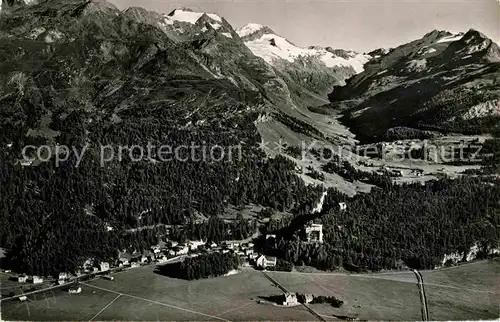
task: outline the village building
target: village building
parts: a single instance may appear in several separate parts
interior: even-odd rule
[[[84,262],[83,267],[85,269],[91,269],[91,268],[93,264],[93,260],[92,259],[88,259]]]
[[[184,255],[188,253],[189,251],[189,247],[187,246],[177,246],[173,249],[175,253],[174,256],[180,255]]]
[[[121,257],[123,258],[120,258],[118,262],[120,267],[122,266],[126,266],[130,264],[129,261],[129,259],[125,258]]]
[[[285,293],[284,295],[285,301],[284,299],[283,305],[286,306],[297,305],[298,303],[297,295],[294,293]]]
[[[261,268],[272,267],[276,266],[277,260],[277,258],[275,257],[260,255],[256,260],[256,265]]]
[[[308,242],[317,242],[322,243],[323,241],[323,233],[322,228],[323,230],[323,225],[321,224],[311,224],[307,226],[306,226],[305,230],[306,236]]]
[[[424,175],[424,170],[420,169],[415,169],[412,171],[412,175],[419,177]]]
[[[314,298],[313,294],[304,294],[304,300],[306,304],[311,303],[314,299]]]
[[[68,278],[68,273],[62,272],[64,273],[59,273],[59,275],[58,279],[60,280],[64,280]]]
[[[100,271],[102,272],[109,271],[110,267],[110,264],[107,262],[101,262],[99,265]]]
[[[22,303],[23,302],[27,300],[27,296],[20,296],[19,299]]]
[[[392,173],[393,175],[399,177],[403,177],[404,175],[402,171],[403,170],[393,170]]]
[[[28,279],[28,276],[24,275],[20,275],[22,276],[18,276],[18,282],[21,283],[26,283]]]
[[[81,286],[71,286],[68,291],[71,294],[78,294],[82,292],[82,290]]]
[[[38,284],[43,283],[43,278],[37,276],[33,276],[32,280],[33,284]]]
[[[189,241],[188,245],[189,249],[189,250],[193,251],[199,249],[197,248],[206,244],[206,242],[202,241]]]

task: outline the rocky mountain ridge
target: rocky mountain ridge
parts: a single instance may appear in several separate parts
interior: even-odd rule
[[[480,105],[497,100],[500,94],[497,75],[499,70],[500,50],[497,44],[478,31],[471,29],[466,33],[452,34],[448,32],[435,30],[427,34],[422,38],[400,46],[384,53],[379,52],[377,56],[365,65],[365,71],[348,80],[346,87],[337,86],[330,95],[334,107],[347,111],[344,119],[356,134],[369,141],[383,138],[386,131],[396,127],[406,127],[418,130],[436,130],[446,132],[458,132],[476,134],[498,131],[498,111],[473,119],[463,117],[472,109],[478,109]]]

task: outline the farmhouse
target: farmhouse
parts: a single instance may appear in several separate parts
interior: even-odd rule
[[[307,304],[313,301],[314,299],[314,298],[313,294],[306,294],[302,295],[304,296],[304,302]]]
[[[344,202],[340,202],[339,204],[339,208],[342,212],[343,211],[347,210],[347,204]]]
[[[82,290],[81,286],[73,286],[69,288],[68,292],[71,294],[78,294],[82,292]]]
[[[59,273],[59,278],[57,279],[61,280],[64,280],[68,278],[68,273],[62,272],[64,273]]]
[[[412,171],[412,175],[419,177],[419,176],[423,176],[424,174],[424,170],[420,169],[415,169]]]
[[[18,281],[19,283],[23,283],[27,282],[28,278],[26,275],[20,275],[22,276],[18,276]]]
[[[256,260],[256,265],[261,268],[272,267],[276,266],[277,260],[277,258],[263,255],[260,255]]]
[[[298,303],[297,295],[294,293],[285,293],[284,295],[285,301],[284,299],[283,305],[286,306],[297,305]]]
[[[22,302],[26,301],[27,300],[27,296],[22,296],[18,298],[20,299],[19,300]]]
[[[311,224],[307,226],[306,226],[305,230],[306,236],[308,242],[317,242],[322,243],[323,241],[323,230],[322,232],[323,225],[321,224]]]
[[[32,277],[33,284],[38,284],[43,283],[43,278],[37,276],[33,276],[33,279]]]
[[[399,177],[403,177],[403,173],[402,170],[393,170],[392,173],[393,175]]]

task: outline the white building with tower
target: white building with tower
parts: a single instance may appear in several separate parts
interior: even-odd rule
[[[307,226],[306,226],[305,230],[306,236],[308,242],[317,242],[322,243],[323,241],[323,233],[322,228],[323,230],[323,225],[321,224],[311,224]]]

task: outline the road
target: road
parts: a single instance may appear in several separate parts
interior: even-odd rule
[[[263,275],[275,285],[279,288],[285,293],[291,293],[293,292],[289,292],[285,287],[280,284],[274,279],[270,276],[264,271],[262,271]],[[312,315],[316,317],[321,321],[326,322],[326,320],[319,314],[313,310],[310,306],[305,303],[301,303],[301,305],[305,307]]]
[[[421,273],[417,270],[412,270],[417,278],[420,296],[421,303],[422,307],[422,320],[425,321],[429,321],[429,315],[428,311],[427,300],[425,292],[423,277]]]

